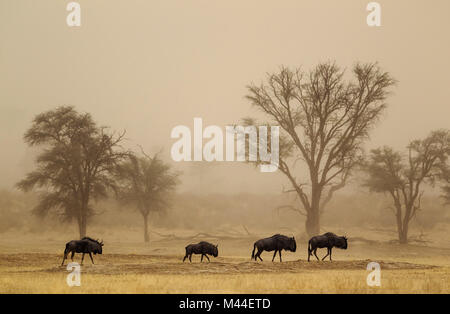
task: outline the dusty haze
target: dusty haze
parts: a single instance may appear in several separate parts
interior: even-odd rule
[[[8,189],[31,168],[34,155],[23,143],[22,136],[35,114],[59,105],[74,105],[78,110],[90,112],[97,121],[118,130],[126,129],[130,148],[139,144],[152,153],[163,149],[167,156],[171,146],[170,131],[174,126],[184,124],[192,127],[194,117],[202,117],[205,125],[225,126],[255,112],[244,98],[247,84],[262,81],[266,72],[275,70],[281,65],[310,67],[320,61],[335,60],[339,65],[350,67],[358,60],[364,62],[377,61],[399,81],[385,116],[374,131],[368,148],[385,144],[401,148],[411,139],[424,137],[433,129],[448,127],[449,106],[447,93],[450,64],[450,43],[448,39],[450,3],[446,0],[426,1],[379,1],[382,6],[382,28],[369,28],[366,23],[366,1],[205,1],[96,1],[80,0],[82,11],[82,28],[69,28],[66,24],[66,1],[0,0],[0,7],[0,138],[2,149],[0,186]],[[175,166],[184,171],[182,191],[201,193],[279,192],[285,180],[281,174],[263,174],[246,165],[231,163],[209,165],[185,163]]]
[[[335,194],[320,219],[320,233],[331,231],[349,238],[348,250],[333,250],[333,262],[307,262],[308,242],[306,217],[292,211],[276,211],[277,207],[294,203],[294,195],[281,192],[291,185],[282,173],[263,173],[251,165],[234,162],[173,162],[170,157],[172,128],[181,124],[193,128],[193,117],[202,117],[204,126],[236,124],[244,117],[262,118],[245,97],[249,83],[258,84],[282,66],[309,70],[320,62],[335,61],[338,66],[351,70],[356,62],[378,62],[383,71],[388,71],[398,82],[387,100],[388,107],[365,145],[366,149],[387,145],[403,151],[410,140],[425,138],[432,130],[449,129],[450,0],[378,0],[382,8],[382,27],[369,27],[366,22],[368,0],[335,1],[329,0],[75,0],[81,4],[81,27],[69,28],[66,23],[68,0],[0,0],[0,293],[305,293],[450,293],[450,211],[439,195],[439,187],[428,187],[420,204],[422,209],[411,221],[408,245],[399,245],[396,220],[389,195],[369,192],[361,183],[360,173],[355,173],[346,187]],[[164,160],[182,173],[179,185],[166,211],[150,214],[150,242],[144,242],[144,218],[133,205],[125,205],[113,197],[90,203],[95,209],[87,224],[87,235],[104,240],[104,254],[95,256],[95,266],[86,258],[83,267],[83,287],[74,289],[66,284],[66,267],[60,267],[65,243],[81,236],[77,222],[61,223],[57,213],[52,212],[44,218],[30,213],[39,201],[37,192],[22,193],[14,185],[37,166],[34,161],[40,152],[24,143],[23,136],[36,115],[63,105],[73,105],[77,111],[90,113],[95,121],[118,131],[126,130],[125,147],[139,153],[139,144],[149,155],[161,151]],[[276,233],[295,236],[298,249],[294,252],[283,251],[283,262],[271,263],[272,252],[263,253],[264,262],[249,261],[255,241]],[[208,263],[200,263],[200,255],[195,256],[192,263],[182,263],[186,244],[207,241],[219,245],[219,256]],[[379,261],[383,270],[382,287],[369,287],[366,282],[368,261]],[[307,174],[294,173],[298,182],[307,181]],[[325,248],[318,255],[325,256]]]

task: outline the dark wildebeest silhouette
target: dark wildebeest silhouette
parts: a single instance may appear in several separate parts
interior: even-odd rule
[[[67,243],[65,249],[64,253],[64,257],[61,265],[65,265],[64,264],[65,259],[67,259],[67,254],[71,252],[71,260],[73,260],[75,253],[82,253],[81,265],[83,264],[85,253],[89,254],[92,264],[94,264],[92,253],[97,254],[102,254],[103,241],[100,242],[88,237],[84,237],[80,240],[73,240]]]
[[[288,237],[280,234],[276,234],[271,237],[267,238],[261,239],[255,242],[251,258],[256,261],[258,257],[262,261],[263,261],[260,256],[263,251],[275,251],[273,256],[272,261],[273,262],[277,252],[279,253],[280,262],[282,262],[281,253],[282,250],[288,250],[292,252],[296,252],[296,242],[294,237]],[[256,247],[258,250],[255,255],[255,251]]]
[[[218,256],[218,245],[214,245],[210,243],[203,241],[196,244],[191,244],[185,247],[186,253],[183,259],[183,263],[187,257],[188,259],[189,257],[189,261],[192,262],[191,257],[192,259],[192,254],[201,254],[201,263],[203,260],[204,255],[208,260],[209,263],[210,261],[208,254],[213,256],[216,257]]]
[[[342,249],[347,249],[348,244],[346,236],[338,236],[333,233],[329,232],[322,235],[312,237],[308,243],[308,263],[310,260],[310,256],[314,254],[318,261],[319,259],[316,253],[318,248],[327,248],[327,254],[322,258],[322,262],[329,254],[330,258],[330,261],[332,261],[332,248],[335,247]]]

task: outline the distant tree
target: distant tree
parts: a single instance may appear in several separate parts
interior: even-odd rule
[[[424,192],[424,185],[427,183],[433,185],[439,176],[443,164],[447,163],[450,132],[445,130],[433,131],[430,136],[422,140],[416,140],[411,142],[408,147],[408,154],[405,156],[389,147],[385,147],[372,150],[368,160],[365,165],[364,169],[368,175],[365,185],[375,192],[388,193],[391,197],[393,201],[393,212],[396,218],[399,242],[405,245],[408,241],[409,223],[417,214],[421,207],[421,198]]]
[[[395,82],[387,72],[382,72],[376,64],[357,64],[353,69],[354,79],[349,81],[344,78],[345,73],[335,63],[321,63],[308,73],[298,69],[292,70],[283,66],[277,74],[269,74],[266,82],[259,86],[253,85],[248,87],[249,93],[247,97],[253,105],[271,119],[263,125],[271,125],[275,124],[280,126],[280,152],[279,169],[288,179],[293,188],[288,192],[294,192],[301,203],[301,207],[289,207],[306,217],[306,232],[310,237],[320,232],[320,215],[336,191],[344,187],[353,168],[361,159],[363,142],[368,138],[369,132],[378,120],[386,106],[387,91]],[[300,159],[308,171],[303,175],[295,165]]]
[[[450,206],[450,166],[448,162],[442,162],[440,168],[441,166],[440,180],[443,184],[442,189],[443,194],[442,196],[444,199],[446,204]],[[447,156],[450,156],[450,135],[447,139],[448,143]]]
[[[115,184],[112,176],[115,166],[128,155],[120,146],[124,134],[117,135],[108,131],[107,127],[98,127],[89,113],[78,113],[73,107],[65,106],[36,115],[31,127],[24,135],[25,142],[31,146],[42,146],[42,151],[36,160],[37,166],[35,170],[27,174],[26,178],[16,185],[25,192],[35,188],[40,192],[40,202],[33,210],[35,214],[44,215],[51,210],[56,210],[64,219],[69,220],[75,219],[78,224],[80,237],[85,236],[89,217],[93,214],[92,201],[106,196],[108,188],[113,188]]]
[[[445,178],[446,185],[442,187],[443,193],[443,197],[445,200],[446,204],[450,204],[450,175],[449,177],[447,173],[447,176]]]
[[[158,155],[151,157],[144,154],[144,157],[138,157],[134,155],[130,155],[129,159],[120,164],[117,171],[118,179],[120,186],[118,193],[119,199],[123,202],[135,206],[142,215],[144,222],[144,241],[149,242],[148,221],[150,213],[162,213],[169,205],[170,195],[174,190],[178,183],[178,173],[171,170],[170,166],[159,159]]]

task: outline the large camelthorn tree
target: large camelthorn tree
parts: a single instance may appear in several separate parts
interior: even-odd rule
[[[270,119],[265,125],[279,125],[281,130],[279,169],[288,179],[301,204],[293,209],[306,216],[306,233],[311,236],[318,234],[320,230],[320,217],[325,205],[329,202],[336,191],[344,187],[352,169],[360,161],[362,154],[362,145],[368,138],[369,132],[378,120],[386,107],[386,100],[390,88],[395,82],[389,73],[382,71],[377,64],[356,64],[353,68],[352,78],[347,79],[344,71],[334,63],[320,63],[309,72],[298,69],[281,68],[278,73],[268,74],[266,82],[259,85],[249,85],[247,99]],[[304,171],[296,165],[299,160],[303,162]]]
[[[25,178],[16,185],[25,192],[35,188],[40,194],[40,201],[34,209],[34,213],[44,215],[53,210],[57,211],[64,219],[77,221],[80,237],[86,236],[88,220],[93,213],[92,201],[107,195],[108,189],[115,186],[113,175],[116,165],[128,155],[120,146],[124,133],[118,134],[111,132],[105,127],[99,127],[88,113],[80,113],[70,106],[63,106],[37,115],[34,119],[30,128],[24,135],[25,142],[31,146],[40,146],[42,150],[36,161],[36,169],[28,174]]]
[[[422,196],[425,191],[425,185],[429,184],[433,185],[440,178],[448,179],[448,158],[450,151],[450,131],[446,130],[439,130],[433,132],[423,140],[414,140],[408,145],[406,155],[395,151],[389,147],[384,147],[372,150],[368,160],[364,167],[368,175],[365,184],[372,191],[377,192],[386,193],[391,197],[393,204],[392,208],[396,221],[399,242],[402,244],[408,243],[409,226],[411,222],[421,208],[421,200]],[[447,187],[443,187],[445,192]]]

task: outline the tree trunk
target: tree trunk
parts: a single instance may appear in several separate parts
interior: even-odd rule
[[[319,212],[320,211],[316,210],[314,211],[308,212],[308,213],[305,224],[306,231],[309,237],[317,236],[320,232],[320,217]]]
[[[399,242],[402,243],[403,231],[403,226],[401,212],[401,208],[397,207],[396,219]]]
[[[87,219],[86,215],[82,215],[79,221],[79,229],[80,239],[86,236],[87,226]]]
[[[305,224],[306,231],[309,237],[317,236],[320,232],[320,202],[322,190],[318,183],[313,183],[312,187],[311,196],[311,205],[307,213],[307,218]]]
[[[398,233],[399,241],[400,244],[407,244],[408,242],[408,235],[410,218],[410,214],[412,209],[412,205],[408,206],[409,205],[405,205],[405,209],[404,216],[402,215],[401,204],[399,207],[397,204],[397,210],[396,217]]]
[[[81,194],[81,198],[82,200],[80,205],[79,218],[78,216],[79,229],[80,239],[86,236],[87,231],[87,227],[88,211],[89,198],[82,195]]]
[[[407,228],[403,230],[401,231],[403,232],[399,233],[399,243],[402,244],[407,244],[408,242],[408,230]]]
[[[409,217],[404,217],[403,220],[403,226],[400,234],[399,239],[400,244],[407,244],[408,242],[409,221]]]
[[[148,215],[143,215],[144,219],[144,242],[149,242],[148,224]]]

